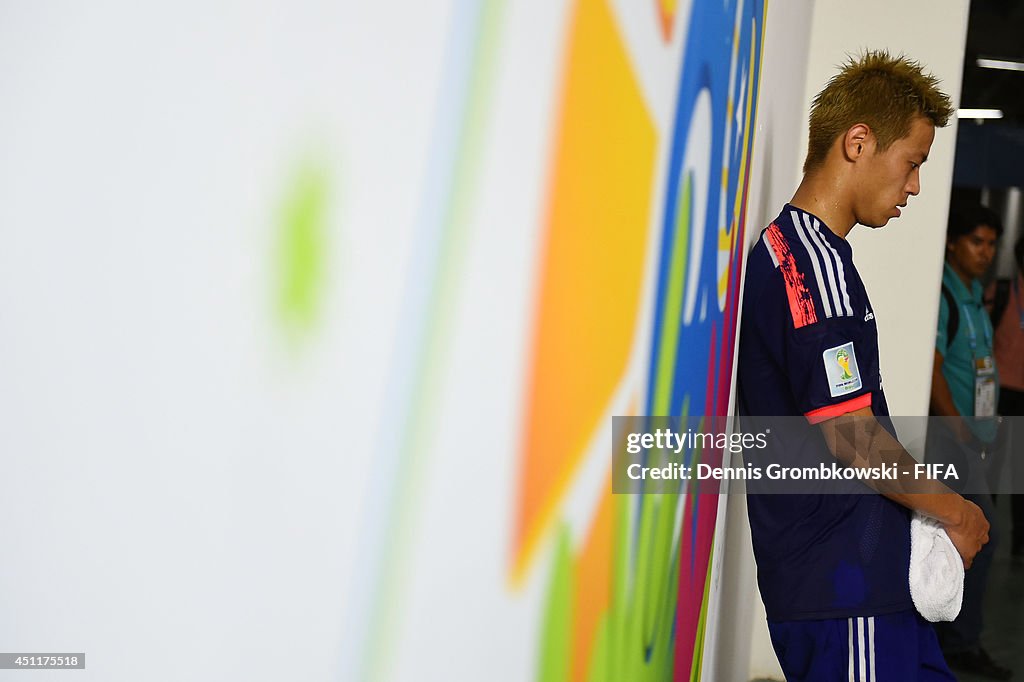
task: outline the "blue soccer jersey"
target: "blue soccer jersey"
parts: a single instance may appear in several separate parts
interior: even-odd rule
[[[766,416],[802,416],[812,424],[869,406],[887,429],[892,429],[880,379],[876,323],[864,285],[853,263],[851,245],[810,214],[787,204],[777,219],[762,232],[749,257],[743,297],[737,380],[739,415]],[[910,542],[909,511],[878,494],[783,495],[751,494],[747,501],[760,591],[770,620],[779,621],[878,615],[913,608],[908,585]],[[820,428],[803,431],[800,443],[785,443],[782,447],[817,451],[831,459]]]

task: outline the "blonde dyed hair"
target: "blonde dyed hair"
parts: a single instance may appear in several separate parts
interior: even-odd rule
[[[878,151],[884,151],[896,141],[908,135],[914,118],[921,115],[937,127],[945,127],[953,111],[949,97],[939,89],[939,80],[932,75],[924,73],[921,64],[902,55],[894,57],[884,50],[867,52],[861,57],[851,57],[813,100],[810,116],[808,153],[804,165],[804,173],[817,169],[823,164],[834,141],[857,123],[867,124],[876,138]]]

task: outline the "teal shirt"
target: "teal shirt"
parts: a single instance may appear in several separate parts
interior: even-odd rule
[[[950,265],[946,262],[941,283],[951,292],[959,310],[959,324],[953,339],[948,339],[949,308],[945,296],[940,296],[940,305],[936,345],[936,349],[943,357],[942,372],[949,386],[954,404],[962,416],[969,417],[974,416],[974,400],[976,369],[976,359],[993,355],[993,331],[989,317],[983,305],[983,288],[977,280],[972,280],[969,290]],[[969,420],[970,428],[977,438],[986,443],[993,441],[997,432],[994,420]],[[972,352],[970,339],[971,325],[964,315],[969,315],[975,332],[975,347]],[[998,401],[998,375],[995,380]]]

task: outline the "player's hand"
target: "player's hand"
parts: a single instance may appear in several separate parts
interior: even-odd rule
[[[945,525],[945,530],[962,558],[965,569],[969,569],[975,556],[989,539],[988,533],[990,525],[979,506],[968,500],[964,500],[962,517],[959,523]]]

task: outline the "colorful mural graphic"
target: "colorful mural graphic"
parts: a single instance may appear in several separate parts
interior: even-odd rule
[[[662,2],[649,16],[653,36],[684,42],[670,117],[654,112],[634,52],[612,0],[575,0],[569,13],[544,194],[536,294],[524,390],[513,525],[507,576],[509,592],[517,596],[540,570],[547,578],[545,605],[538,615],[536,676],[543,681],[700,679],[718,495],[611,496],[610,472],[582,531],[574,536],[565,515],[566,499],[592,453],[594,439],[610,419],[615,395],[633,395],[630,412],[642,414],[718,415],[728,412],[748,175],[764,27],[764,1],[692,2],[687,17],[677,17],[675,2]],[[396,450],[409,465],[398,486],[377,581],[364,671],[371,678],[387,677],[386,644],[400,619],[402,583],[396,566],[404,565],[415,502],[413,483],[426,466],[424,444],[434,408],[423,400],[423,377],[437,377],[442,363],[434,356],[418,361],[407,423]],[[428,197],[427,205],[448,205],[452,213],[432,215],[443,245],[464,228],[470,181],[456,167],[446,192]],[[438,262],[432,299],[436,305],[454,285],[455,270]],[[455,25],[495,29],[496,2]],[[442,324],[434,323],[416,333],[438,341],[419,346],[439,353]],[[487,99],[480,95],[466,111],[479,128]],[[721,452],[688,452],[691,458],[714,463]],[[473,60],[473,83],[491,60]],[[479,138],[463,131],[463,155]]]
[[[728,412],[748,179],[764,23],[764,2],[694,2],[689,18],[672,129],[660,135],[647,109],[611,9],[605,0],[578,0],[571,21],[564,88],[558,121],[525,421],[512,571],[513,585],[532,567],[540,543],[554,531],[556,544],[538,667],[540,679],[700,679],[718,495],[602,496],[590,531],[575,555],[559,520],[559,507],[595,433],[626,378],[627,362],[637,338],[646,245],[652,237],[658,241],[653,323],[647,369],[641,413],[663,415],[724,415]],[[670,145],[664,192],[652,187],[660,145]],[[670,4],[660,3],[664,35],[670,37]],[[721,451],[688,453],[711,464],[721,460]],[[648,234],[653,212],[660,217],[660,233]],[[650,202],[663,195],[661,207]]]
[[[643,229],[649,222],[656,135],[606,1],[580,0],[573,17],[561,114],[558,119],[538,306],[526,411],[526,425],[519,523],[516,534],[516,575],[534,552],[541,530],[550,524],[557,500],[561,497],[607,407],[610,395],[623,380],[638,315],[647,235]]]

